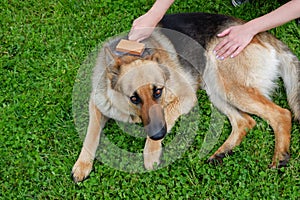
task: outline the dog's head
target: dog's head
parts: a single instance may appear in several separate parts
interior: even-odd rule
[[[107,74],[111,84],[111,88],[123,94],[128,100],[129,106],[136,116],[140,117],[141,121],[142,121],[146,132],[149,137],[154,140],[158,140],[163,139],[167,131],[164,109],[166,93],[165,84],[169,77],[169,73],[168,70],[162,62],[162,55],[158,52],[143,58],[129,55],[117,56],[108,49],[106,49],[106,57],[108,65]]]

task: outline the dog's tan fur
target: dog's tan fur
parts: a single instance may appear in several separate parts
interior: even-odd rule
[[[80,155],[72,170],[74,182],[83,181],[90,173],[102,129],[109,118],[131,123],[142,122],[146,129],[154,123],[166,124],[167,133],[171,130],[179,116],[188,113],[197,102],[196,91],[201,87],[206,90],[213,104],[228,117],[232,126],[232,132],[223,145],[208,159],[212,162],[220,161],[223,156],[231,151],[235,146],[239,145],[249,130],[255,126],[256,122],[249,114],[254,114],[268,121],[275,133],[275,147],[273,159],[270,167],[274,168],[280,165],[285,165],[289,158],[290,135],[292,118],[289,110],[280,107],[272,102],[269,97],[275,86],[276,80],[279,73],[283,78],[287,91],[289,103],[295,115],[296,120],[300,118],[299,100],[299,63],[296,57],[289,51],[285,45],[270,35],[265,33],[257,35],[243,52],[234,59],[218,60],[212,52],[213,47],[221,40],[215,37],[208,41],[204,55],[206,59],[205,70],[197,75],[191,73],[179,61],[175,53],[176,51],[172,44],[163,34],[155,32],[145,43],[150,44],[157,49],[149,55],[144,57],[129,56],[131,55],[117,56],[110,51],[110,42],[102,48],[94,71],[93,82],[89,111],[90,119],[87,134]],[[152,140],[148,135],[144,149],[144,165],[146,169],[153,169],[155,163],[159,164],[162,151],[162,139]],[[137,104],[132,104],[128,98],[137,93],[141,101]],[[152,96],[155,88],[163,88],[161,96],[157,99]]]

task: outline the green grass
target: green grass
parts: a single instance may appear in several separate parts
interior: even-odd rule
[[[103,41],[110,37],[129,30],[132,20],[144,13],[151,7],[153,1],[90,1],[66,0],[32,1],[2,0],[0,4],[0,78],[0,187],[0,199],[299,199],[299,165],[299,155],[300,127],[298,123],[293,124],[291,148],[291,159],[288,167],[281,170],[271,170],[266,167],[271,161],[274,145],[274,134],[266,122],[256,117],[257,125],[247,136],[240,146],[234,150],[234,155],[225,158],[222,166],[213,166],[206,163],[208,156],[199,159],[200,148],[209,124],[209,112],[210,104],[205,93],[201,93],[201,118],[199,122],[199,132],[190,148],[173,164],[153,172],[132,174],[114,169],[97,160],[89,179],[82,183],[74,184],[70,178],[71,169],[80,151],[82,143],[74,124],[72,109],[72,93],[78,71],[89,54]],[[223,1],[186,0],[174,2],[168,13],[199,11],[232,15],[248,20],[273,10],[281,4],[275,1],[260,1],[237,8],[232,7],[229,0]],[[294,21],[270,31],[287,44],[300,59],[300,29]],[[130,137],[115,130],[113,125],[106,129],[113,141],[134,144],[133,147],[121,146],[140,153],[144,141]],[[284,92],[280,87],[274,101],[283,107],[287,107]],[[220,138],[213,150],[222,144],[230,132],[228,121]]]

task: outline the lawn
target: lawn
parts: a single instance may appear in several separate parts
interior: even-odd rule
[[[154,1],[112,1],[72,0],[50,1],[30,0],[25,1],[9,0],[1,0],[0,5],[0,75],[1,79],[0,104],[0,199],[300,199],[299,158],[300,124],[293,122],[291,149],[290,147],[291,158],[288,167],[278,170],[268,169],[274,149],[274,135],[270,126],[263,120],[257,117],[257,126],[250,131],[239,147],[235,148],[232,156],[224,158],[224,164],[216,166],[207,164],[208,154],[201,156],[201,146],[209,129],[212,110],[206,94],[202,91],[199,92],[199,112],[201,116],[199,120],[197,134],[188,148],[172,163],[152,172],[132,173],[112,167],[103,161],[96,160],[90,177],[82,183],[75,184],[70,177],[71,169],[77,158],[82,144],[81,129],[76,126],[77,119],[74,113],[73,88],[76,83],[78,73],[91,53],[106,39],[129,30],[133,20],[147,11]],[[249,20],[266,13],[281,5],[276,1],[260,1],[237,8],[232,7],[230,0],[223,1],[185,0],[175,2],[168,12],[172,13],[183,12],[205,12],[226,14]],[[121,148],[141,154],[143,146],[143,139],[132,137],[123,132],[115,122],[111,121],[105,130],[109,140]],[[300,27],[293,21],[270,31],[270,32],[286,43],[300,59]],[[284,90],[281,86],[274,95],[274,101],[282,107],[288,108]],[[217,145],[211,146],[213,152],[224,142],[230,132],[230,124],[226,121]],[[175,136],[171,134],[164,144],[169,144]],[[86,107],[82,105],[83,113]]]

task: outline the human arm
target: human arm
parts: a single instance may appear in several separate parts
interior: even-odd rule
[[[162,18],[168,9],[172,4],[175,0],[156,0],[156,1],[148,12],[138,18],[134,20],[131,30],[129,34],[129,40],[134,40],[139,42],[140,41],[150,36],[154,29],[158,23]]]
[[[254,19],[242,25],[233,26],[226,29],[216,36],[225,38],[214,48],[215,55],[216,53],[217,58],[224,59],[228,57],[228,56],[233,57],[237,56],[251,41],[254,36],[259,33],[279,26],[292,20],[300,17],[300,0],[292,0],[273,11],[267,14],[260,17]]]

